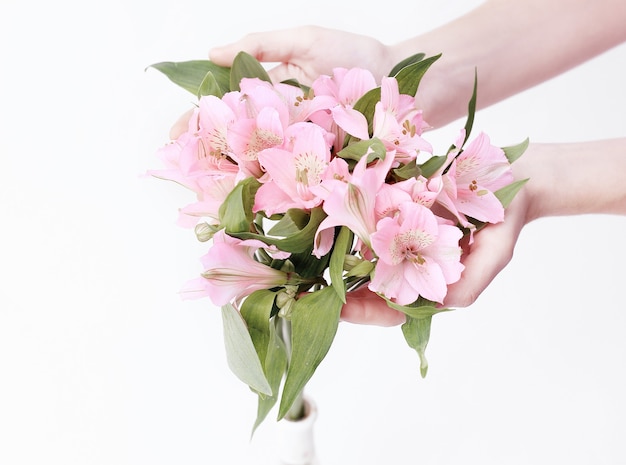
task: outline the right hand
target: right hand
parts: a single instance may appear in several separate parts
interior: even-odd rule
[[[321,74],[331,75],[335,67],[351,68],[356,67],[367,69],[373,73],[377,81],[389,73],[395,64],[390,47],[371,37],[317,26],[303,26],[301,27],[265,32],[251,33],[233,43],[211,49],[209,55],[210,60],[219,65],[230,67],[236,55],[241,51],[247,52],[261,62],[279,63],[268,71],[271,79],[276,83],[288,79],[297,79],[301,84],[309,85]]]

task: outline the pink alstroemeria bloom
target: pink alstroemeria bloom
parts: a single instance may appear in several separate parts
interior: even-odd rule
[[[214,97],[216,118],[213,122],[219,127],[206,127],[207,120],[201,122],[202,118],[201,108],[196,109],[190,118],[187,131],[183,132],[177,139],[164,146],[157,154],[163,162],[164,169],[149,171],[150,175],[160,178],[174,181],[199,194],[202,190],[200,184],[203,177],[236,173],[239,168],[226,158],[227,147],[222,142],[221,134],[225,137],[227,125],[232,121],[233,113],[218,99]]]
[[[369,289],[384,295],[401,305],[411,304],[420,296],[435,302],[442,302],[447,292],[447,285],[458,280],[464,267],[460,262],[461,250],[459,244],[462,234],[460,229],[438,219],[428,207],[412,202],[405,202],[399,206],[399,215],[392,217],[385,217],[378,222],[377,229],[371,236],[372,249],[379,258],[376,264],[373,278],[369,285]]]
[[[321,223],[316,234],[313,253],[319,258],[329,252],[332,243],[325,231],[336,226],[347,226],[366,246],[370,247],[370,236],[376,229],[376,215],[375,210],[377,194],[384,184],[390,167],[394,160],[394,152],[389,152],[383,160],[379,159],[370,166],[367,165],[367,157],[363,156],[355,167],[349,179],[342,180],[330,179],[321,183],[314,191],[323,198],[323,209],[328,215]]]
[[[287,284],[289,280],[288,273],[267,266],[255,260],[254,255],[259,248],[265,248],[269,246],[258,240],[242,240],[229,236],[221,229],[213,236],[213,244],[206,255],[201,259],[205,270],[201,277],[188,282],[181,291],[181,297],[191,299],[200,298],[208,296],[215,305],[221,306],[233,301],[237,301],[257,290],[268,289]]]
[[[400,204],[407,201],[411,201],[422,205],[428,208],[432,207],[436,200],[439,191],[430,190],[437,184],[422,176],[411,178],[391,184],[384,184],[379,193],[376,205],[377,215],[380,219],[385,216],[394,216],[397,211]]]
[[[276,91],[286,103],[289,114],[289,124],[311,120],[311,115],[327,111],[337,104],[333,97],[326,95],[314,95],[313,97],[303,92],[301,88],[288,84],[278,83],[273,85]]]
[[[420,136],[427,125],[423,122],[421,110],[416,109],[414,98],[408,95],[400,94],[396,78],[383,78],[381,88],[381,99],[376,105],[373,120],[373,130],[372,137],[379,138],[385,145],[388,150],[394,150],[396,154],[396,160],[405,163],[417,157],[420,152],[432,153],[432,145]],[[364,115],[350,107],[338,107],[333,108],[332,113],[335,123],[347,133],[362,140],[369,139],[368,123]]]
[[[265,149],[280,146],[284,139],[284,130],[279,113],[275,108],[265,107],[260,110],[255,118],[238,119],[228,130],[228,142],[231,149],[231,156],[237,163],[244,178],[250,176],[260,179],[264,173],[258,161],[258,154]]]
[[[396,160],[407,162],[416,158],[421,151],[432,153],[432,145],[420,136],[427,126],[422,117],[422,112],[416,107],[415,100],[412,96],[399,93],[397,79],[389,77],[384,77],[381,82],[381,100],[376,105],[373,121],[373,136],[382,140],[389,150],[396,150]]]
[[[283,213],[290,208],[312,209],[321,203],[321,199],[312,192],[311,187],[319,185],[330,162],[330,147],[332,143],[323,129],[312,123],[303,122],[294,124],[286,130],[285,138],[294,145],[268,149],[259,153],[259,162],[268,175],[257,192],[255,199],[254,211],[263,211],[270,216],[275,213]]]
[[[310,119],[330,132],[335,133],[337,146],[342,147],[345,136],[343,124],[353,128],[358,134],[352,134],[362,139],[368,139],[367,124],[364,116],[353,108],[355,102],[370,90],[376,88],[376,81],[372,73],[368,70],[357,68],[348,69],[344,68],[334,68],[332,76],[321,75],[311,85],[315,95],[315,99],[327,97],[333,101],[329,104],[325,99],[323,110],[311,114]],[[365,132],[363,132],[363,123],[365,123]]]
[[[471,142],[452,162],[447,172],[443,176],[443,188],[437,201],[457,216],[464,226],[469,226],[466,215],[482,222],[495,223],[503,221],[504,217],[504,208],[493,192],[511,183],[514,179],[510,165],[502,149],[491,145],[489,137],[483,133]]]
[[[179,210],[179,215],[178,224],[184,227],[194,227],[198,222],[200,218],[206,218],[208,223],[212,225],[219,225],[219,211],[221,206],[237,184],[236,173],[226,173],[222,175],[208,176],[198,179],[198,185],[200,189],[197,202],[188,205]]]

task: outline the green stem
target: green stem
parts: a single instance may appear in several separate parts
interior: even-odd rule
[[[304,388],[296,398],[284,418],[291,421],[297,421],[303,419],[305,415]],[[286,348],[288,364],[291,362],[292,346],[292,342],[291,338],[292,336],[291,321],[285,318],[282,318],[282,337]]]

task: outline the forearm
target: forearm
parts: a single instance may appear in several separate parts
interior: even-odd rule
[[[442,53],[442,58],[436,62],[425,76],[421,87],[424,91],[422,103],[427,117],[429,108],[437,109],[436,114],[430,114],[427,121],[437,127],[463,116],[467,110],[467,102],[471,96],[475,69],[478,74],[478,108],[483,108],[559,74],[601,53],[626,40],[626,2],[622,0],[525,0],[488,0],[482,5],[463,16],[432,31],[391,46],[390,51],[396,61],[411,54],[421,51],[431,55]]]
[[[626,172],[626,138],[611,139],[576,143],[532,144],[524,155],[512,165],[517,178],[530,178],[523,191],[527,198],[528,206],[526,223],[541,217],[598,213],[626,215],[626,184],[623,179]]]

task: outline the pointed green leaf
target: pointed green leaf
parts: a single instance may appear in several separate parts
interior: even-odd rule
[[[392,308],[406,314],[406,315],[416,319],[430,317],[438,313],[450,311],[452,310],[448,308],[441,308],[435,307],[435,303],[420,297],[418,299],[415,303],[408,305],[400,305],[390,300],[381,294],[377,294],[386,301],[387,305]]]
[[[156,69],[162,73],[177,85],[197,96],[201,85],[208,73],[212,73],[218,85],[223,93],[230,91],[230,69],[219,66],[212,62],[207,60],[190,60],[192,61],[174,62],[163,62],[150,65],[149,67]]]
[[[280,385],[287,367],[287,354],[285,344],[279,336],[276,330],[275,323],[279,325],[280,321],[279,317],[274,317],[269,326],[269,343],[267,351],[267,355],[264,363],[266,376],[272,390],[272,395],[268,396],[258,395],[257,417],[251,434],[253,434],[259,426],[265,419],[278,400]]]
[[[505,155],[510,163],[512,163],[520,157],[525,151],[529,145],[529,139],[527,138],[522,142],[514,146],[502,147],[503,152],[504,151]]]
[[[311,210],[311,214],[307,225],[300,231],[284,238],[278,238],[268,237],[264,235],[240,231],[230,235],[243,239],[257,239],[271,245],[275,245],[281,250],[293,253],[297,253],[311,250],[314,238],[319,225],[327,215],[320,206]]]
[[[280,237],[286,237],[299,232],[307,226],[310,216],[305,210],[297,208],[293,209],[289,209],[277,223],[268,231],[268,235]]]
[[[342,303],[334,289],[329,286],[318,291],[308,294],[297,301],[291,316],[292,334],[292,352],[279,409],[278,419],[282,419],[287,413],[327,353],[335,336],[338,327]]]
[[[252,177],[248,177],[239,182],[229,194],[220,207],[219,211],[220,223],[228,233],[237,233],[249,230],[254,217],[252,209],[256,192],[260,186],[259,181]]]
[[[468,114],[465,126],[465,137],[463,142],[460,148],[462,148],[469,138],[472,129],[475,116],[477,96],[477,70],[475,70],[475,77],[474,82],[473,91],[472,95],[468,104]]]
[[[330,254],[317,258],[313,253],[313,248],[311,244],[311,247],[301,252],[296,253],[292,253],[289,259],[293,264],[296,272],[299,276],[309,281],[310,285],[315,284],[326,284],[322,276],[328,265],[330,258]]]
[[[245,323],[238,311],[232,305],[228,304],[222,307],[222,315],[227,361],[230,368],[235,375],[254,390],[265,395],[272,395],[272,390],[264,374],[261,364]]]
[[[416,178],[422,174],[422,170],[417,166],[415,158],[407,163],[403,165],[398,168],[393,169],[394,175],[403,180],[414,178]]]
[[[282,84],[286,84],[290,85],[294,87],[298,87],[302,90],[305,95],[309,93],[310,91],[310,87],[300,83],[297,79],[296,79],[290,78],[292,79],[288,79],[281,81]]]
[[[413,318],[408,315],[406,321],[402,326],[402,332],[409,346],[417,351],[420,359],[420,372],[423,379],[426,376],[428,368],[428,362],[425,355],[425,351],[429,340],[432,316],[421,318]]]
[[[422,53],[418,53],[414,55],[406,58],[394,66],[388,75],[389,76],[394,76],[402,69],[412,64],[423,60],[426,54]]]
[[[213,73],[209,71],[201,83],[198,90],[198,98],[199,100],[202,96],[213,95],[219,98],[223,98],[223,93]]]
[[[440,169],[447,160],[447,156],[444,155],[440,156],[434,156],[430,158],[420,166],[421,172],[424,177],[428,178]]]
[[[371,138],[373,139],[364,140],[352,143],[337,153],[337,156],[345,159],[349,159],[359,161],[363,156],[367,155],[368,164],[376,159],[384,159],[387,152],[383,142],[377,138]]]
[[[368,123],[368,131],[371,136],[373,128],[372,123],[376,105],[381,99],[381,87],[377,87],[367,92],[362,96],[355,103],[353,108],[364,115]],[[346,137],[344,144],[344,148],[353,143],[353,139],[350,137]]]
[[[260,62],[251,55],[245,52],[241,51],[236,56],[233,62],[230,73],[230,88],[234,90],[240,90],[240,83],[243,78],[258,78],[268,82],[272,82],[267,72]]]
[[[508,207],[514,198],[524,185],[529,179],[520,180],[512,183],[496,191],[494,194],[500,201],[504,208]]]
[[[344,264],[346,253],[348,253],[351,248],[354,235],[349,228],[342,226],[335,242],[329,265],[329,273],[332,286],[343,303],[346,303],[346,285],[343,279]]]
[[[268,347],[270,340],[270,319],[274,303],[276,297],[276,293],[268,290],[260,290],[254,292],[247,297],[241,306],[240,313],[246,323],[248,331],[256,351],[263,367],[267,354]]]
[[[399,92],[402,94],[406,94],[411,96],[415,96],[421,80],[424,75],[432,64],[440,58],[441,54],[433,56],[407,66],[400,70],[396,76],[398,83]]]

